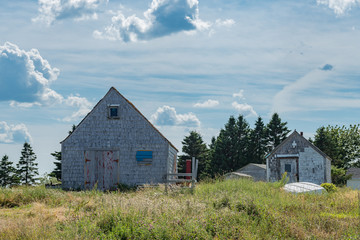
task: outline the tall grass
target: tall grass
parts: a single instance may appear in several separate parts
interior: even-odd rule
[[[163,186],[152,188],[144,188],[138,191],[105,193],[94,190],[85,192],[67,192],[60,190],[52,190],[41,187],[28,188],[0,189],[0,239],[215,239],[360,239],[360,215],[358,192],[344,188],[334,193],[318,195],[300,194],[296,195],[284,192],[277,185],[260,182],[255,183],[246,179],[219,181],[198,184],[193,194],[183,189],[172,190],[166,196]]]

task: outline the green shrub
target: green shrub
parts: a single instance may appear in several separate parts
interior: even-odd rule
[[[332,192],[336,192],[337,190],[337,188],[334,184],[330,183],[325,183],[321,184],[321,188],[322,186],[326,191],[330,193]]]

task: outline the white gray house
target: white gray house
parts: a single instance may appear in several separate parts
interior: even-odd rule
[[[308,182],[317,184],[321,184],[326,182],[331,183],[331,159],[324,153],[306,139],[296,131],[294,131],[278,146],[266,158],[267,180],[271,182],[280,180],[285,171],[289,178],[289,183],[296,182]]]
[[[62,185],[64,189],[92,189],[97,183],[97,188],[102,190],[113,189],[120,183],[130,185],[156,184],[165,182],[167,173],[177,173],[176,162],[178,150],[147,120],[135,106],[124,97],[112,86],[107,93],[96,105],[78,125],[76,128],[66,139],[61,142],[62,160]]]

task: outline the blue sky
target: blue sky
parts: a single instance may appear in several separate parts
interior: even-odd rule
[[[30,141],[38,158],[40,173],[49,172],[54,168],[51,152],[60,150],[60,144],[73,124],[78,124],[84,116],[103,97],[112,85],[127,98],[176,146],[181,150],[181,141],[190,130],[198,130],[208,144],[212,136],[216,136],[231,115],[243,114],[252,126],[259,115],[267,123],[273,112],[278,112],[291,130],[303,131],[307,137],[312,137],[317,128],[323,125],[346,125],[359,123],[360,97],[360,0],[226,0],[141,0],[137,1],[123,0],[26,0],[12,1],[2,0],[0,5],[0,156],[7,154],[12,162],[18,162],[23,141]]]

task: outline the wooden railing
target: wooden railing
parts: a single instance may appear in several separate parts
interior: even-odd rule
[[[194,190],[197,177],[198,164],[198,160],[193,157],[192,160],[192,169],[191,173],[171,173],[167,174],[167,176],[165,186],[165,191],[167,194],[168,190],[168,189],[173,183],[189,183],[189,186],[186,184],[182,187],[190,187],[189,188]],[[178,178],[180,177],[191,177],[189,178]]]

